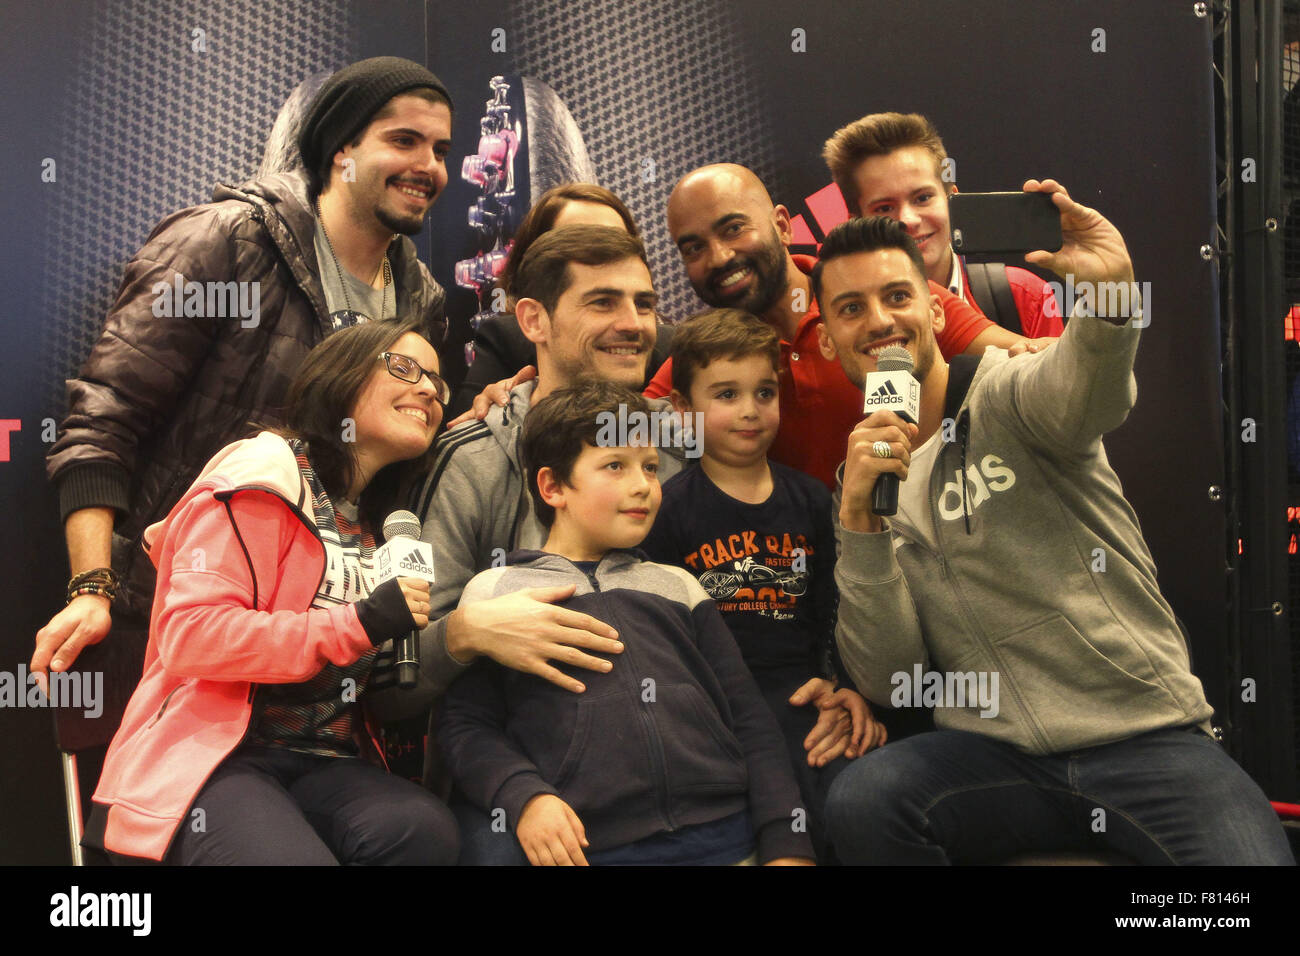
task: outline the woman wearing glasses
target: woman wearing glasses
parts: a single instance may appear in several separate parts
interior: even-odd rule
[[[408,469],[419,467],[442,420],[448,393],[434,348],[418,333],[418,323],[390,321],[363,324],[334,333],[309,354],[288,394],[287,428],[234,443],[217,454],[167,517],[146,532],[146,550],[159,571],[144,672],[105,761],[85,842],[122,857],[190,864],[453,864],[459,847],[456,824],[446,807],[422,787],[387,773],[365,717],[365,692],[380,645],[428,622],[428,585],[412,578],[374,584],[375,533]]]

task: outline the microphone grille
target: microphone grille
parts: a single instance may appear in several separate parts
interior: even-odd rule
[[[398,510],[389,514],[383,525],[383,534],[386,541],[401,537],[415,539],[419,539],[421,534],[421,524],[419,520],[412,512],[405,510]]]
[[[877,357],[876,367],[880,371],[905,371],[912,373],[914,366],[914,361],[910,352],[902,346],[892,345],[883,349]]]

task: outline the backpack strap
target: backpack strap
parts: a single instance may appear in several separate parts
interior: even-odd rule
[[[1024,334],[1020,317],[1006,272],[1006,266],[1000,263],[978,263],[965,265],[972,296],[986,316],[1000,326],[1018,335]]]
[[[982,357],[958,353],[949,363],[949,378],[945,397],[944,418],[955,420],[971,384]]]

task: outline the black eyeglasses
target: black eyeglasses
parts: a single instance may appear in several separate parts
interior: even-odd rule
[[[396,378],[410,384],[418,384],[422,377],[427,376],[433,386],[435,400],[445,408],[450,399],[450,388],[446,381],[435,372],[424,368],[408,356],[393,352],[385,352],[377,356],[385,361],[387,371]]]

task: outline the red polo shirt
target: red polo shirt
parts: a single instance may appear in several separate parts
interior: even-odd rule
[[[813,300],[791,343],[782,337],[779,376],[781,422],[776,438],[768,451],[768,457],[822,480],[833,491],[835,486],[835,471],[844,457],[848,435],[862,418],[863,393],[846,378],[838,361],[829,361],[822,356],[818,344],[819,305]],[[946,316],[945,328],[937,340],[945,360],[964,351],[974,338],[993,323],[961,299],[931,281],[930,290],[941,298]],[[671,358],[662,365],[643,393],[649,398],[667,397],[672,387]],[[818,261],[812,256],[792,255],[797,266],[807,275]]]

